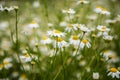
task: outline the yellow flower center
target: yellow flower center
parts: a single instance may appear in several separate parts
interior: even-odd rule
[[[34,20],[30,23],[35,24],[36,22]]]
[[[33,61],[31,61],[31,64],[34,65],[36,63]]]
[[[84,0],[79,0],[82,2],[84,2]]]
[[[4,62],[5,65],[10,63],[7,61]]]
[[[79,38],[79,37],[75,35],[71,38],[73,38],[73,40],[78,40]]]
[[[22,79],[26,79],[26,75],[24,74],[22,74],[21,77]]]
[[[118,71],[116,68],[111,68],[110,71],[114,73]]]
[[[104,25],[101,29],[101,31],[106,31],[106,27]]]
[[[23,55],[27,58],[28,56],[29,58],[29,54],[28,54]]]
[[[58,30],[54,30],[54,33],[56,33],[60,34],[62,32]]]
[[[88,41],[87,39],[83,39],[82,41],[85,45]]]
[[[102,7],[100,6],[96,6],[96,8],[98,8],[102,9]]]
[[[43,36],[43,40],[47,40],[49,38],[47,36]]]
[[[60,42],[64,39],[61,38],[56,39],[59,41],[57,42]]]
[[[103,11],[106,11],[106,8],[102,8]]]
[[[3,64],[0,64],[0,68],[3,68]]]
[[[69,28],[73,28],[73,25],[71,24],[68,25]]]
[[[78,24],[78,28],[82,27],[80,26],[82,25]]]

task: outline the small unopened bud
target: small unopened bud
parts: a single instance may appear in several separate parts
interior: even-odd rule
[[[14,10],[17,11],[18,11],[19,7],[18,6],[14,6]]]
[[[38,47],[40,45],[37,43],[35,43],[35,46]]]
[[[34,65],[36,63],[33,61],[31,61],[31,64]]]

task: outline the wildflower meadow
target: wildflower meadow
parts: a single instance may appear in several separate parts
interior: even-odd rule
[[[0,0],[0,80],[120,80],[120,0]]]

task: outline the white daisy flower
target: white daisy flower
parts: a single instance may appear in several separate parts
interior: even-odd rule
[[[65,35],[66,34],[58,30],[51,30],[53,31],[49,31],[47,32],[50,37],[64,37]]]
[[[39,27],[39,24],[35,21],[33,20],[29,25],[28,23],[28,27],[31,28],[35,28]]]
[[[23,67],[26,71],[30,71],[30,69],[31,69],[29,64],[24,63],[23,66]],[[22,67],[21,66],[21,68],[22,68]]]
[[[86,39],[83,39],[80,44],[80,47],[83,48],[86,46],[86,47],[90,48],[91,46],[90,42]]]
[[[48,27],[53,27],[54,25],[52,23],[48,23]]]
[[[68,25],[67,22],[63,21],[62,22],[61,21],[59,25],[63,27],[66,27]]]
[[[97,13],[103,14],[107,15],[110,15],[110,12],[106,10],[107,9],[100,6],[98,6],[93,10]]]
[[[14,10],[14,7],[12,6],[8,7],[5,7],[4,10],[10,11]]]
[[[15,70],[12,74],[12,77],[15,78],[19,76],[19,73],[16,71]]]
[[[120,78],[120,72],[115,68],[110,68],[109,72],[110,71],[108,74],[108,76],[112,76],[112,78],[116,78],[114,77],[119,78]]]
[[[42,40],[40,41],[42,45],[43,44],[49,44],[53,41],[51,39],[46,36],[43,36]]]
[[[11,68],[13,65],[11,62],[12,62],[12,58],[5,58],[3,61],[4,68],[7,69]]]
[[[88,4],[90,2],[86,0],[78,0],[76,4],[78,5],[79,4]]]
[[[62,39],[63,38],[58,38],[57,41],[57,47],[60,48],[67,47],[68,46],[67,42]]]
[[[106,28],[108,27],[102,25],[98,25],[97,28],[98,30],[102,32],[105,32],[108,31],[106,32],[110,31],[110,28]]]
[[[36,8],[38,8],[40,5],[38,1],[34,1],[33,3],[33,7]]]
[[[108,32],[98,32],[97,37],[104,36],[108,36]]]
[[[84,32],[90,32],[90,29],[88,28],[83,24],[76,24],[77,28]]]
[[[25,54],[20,56],[21,61],[27,63],[25,62],[30,62],[32,59],[28,53]]]
[[[107,35],[102,38],[107,41],[112,41],[113,40],[113,36]]]
[[[103,55],[104,59],[111,63],[115,63],[119,61],[119,59],[117,55],[114,51],[108,50],[105,51],[100,54]]]
[[[107,8],[102,8],[101,14],[110,15],[110,12],[105,9]]]
[[[112,20],[108,19],[107,21],[106,19],[106,23],[111,24],[113,24],[117,22],[116,20]]]
[[[102,7],[100,6],[95,6],[97,7],[93,10],[97,13],[101,13],[102,11]]]
[[[2,5],[0,5],[0,11],[4,11],[4,9]]]
[[[64,29],[68,32],[70,32],[74,30],[77,30],[77,26],[76,28],[75,24],[68,24],[66,28]]]
[[[99,73],[97,72],[93,72],[93,79],[98,80],[99,78]]]
[[[80,42],[79,37],[80,36],[75,35],[71,36],[71,38],[69,40],[70,44],[72,44],[74,46],[78,46]]]

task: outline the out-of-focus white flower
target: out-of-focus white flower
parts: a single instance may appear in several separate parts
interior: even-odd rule
[[[108,11],[104,8],[102,8],[101,14],[110,15],[110,12]]]
[[[107,36],[109,31],[110,31],[110,28],[106,28],[108,27],[102,25],[98,25],[97,28],[100,32],[99,31],[97,36],[99,37],[103,35],[103,36]]]
[[[102,38],[107,41],[112,41],[113,40],[113,36],[107,35]]]
[[[97,37],[104,36],[108,36],[108,32],[98,32]]]
[[[88,28],[83,24],[76,24],[77,28],[84,32],[90,32],[90,29]]]
[[[93,10],[97,13],[101,13],[102,11],[102,7],[100,6],[95,6],[97,7]]]
[[[107,9],[100,6],[98,6],[93,10],[97,13],[103,14],[107,15],[110,15],[110,12],[106,10]]]
[[[86,47],[90,48],[91,46],[90,42],[86,39],[83,39],[80,44],[80,47],[83,48],[86,46]]]
[[[114,77],[119,78],[120,78],[120,72],[115,68],[110,68],[109,72],[110,71],[108,74],[108,76],[112,76],[112,78],[116,78]]]
[[[25,74],[21,74],[21,75],[18,80],[28,80],[27,76]]]
[[[98,80],[99,78],[99,73],[97,72],[93,72],[93,79]]]
[[[5,38],[6,39],[3,38],[1,42],[1,49],[5,50],[9,50],[11,46],[10,43],[10,41]]]
[[[19,73],[16,71],[15,70],[12,74],[13,79],[14,78],[18,77]]]
[[[97,19],[97,15],[90,15],[86,17],[91,20],[96,20]]]
[[[79,4],[88,4],[90,2],[86,0],[78,0],[76,4],[78,5]]]
[[[10,11],[14,10],[14,7],[12,6],[8,7],[5,7],[4,10]]]
[[[69,40],[70,44],[71,44],[76,47],[78,47],[79,43],[80,43],[79,36],[75,35],[71,36],[71,38]]]
[[[110,50],[107,50],[101,53],[103,55],[104,59],[111,63],[115,63],[119,61],[119,59],[117,55],[114,51]]]
[[[34,1],[33,3],[33,7],[36,8],[38,8],[40,5],[38,1]]]
[[[48,23],[48,27],[53,27],[54,25],[52,23]]]
[[[31,28],[35,28],[39,27],[39,24],[35,21],[33,20],[30,24],[29,23],[27,27]]]
[[[0,22],[0,30],[2,30],[6,29],[9,25],[10,24],[6,21],[2,22]]]
[[[0,5],[0,11],[4,11],[4,9],[2,5]]]
[[[24,62],[30,62],[32,59],[28,53],[25,54],[20,56],[21,61]]]
[[[60,26],[65,27],[67,26],[67,22],[63,22],[65,21],[61,22],[60,21]]]
[[[63,13],[74,14],[75,14],[75,13],[74,9],[71,8],[67,10],[62,10]]]
[[[25,63],[24,65],[23,63],[23,66],[24,70],[29,71],[30,71],[30,65]]]
[[[68,32],[70,32],[74,30],[78,30],[77,29],[76,25],[75,27],[74,24],[68,24],[66,28],[64,29]]]
[[[117,22],[116,20],[106,20],[106,23],[111,24],[113,24]]]
[[[98,25],[97,28],[98,30],[102,32],[109,31],[110,31],[110,28],[106,28],[108,27],[102,25]]]
[[[51,30],[53,31],[49,31],[47,32],[50,37],[64,37],[65,35],[66,34],[58,30]]]
[[[49,44],[53,41],[51,39],[46,36],[43,36],[42,40],[40,41],[42,45],[43,44]]]
[[[7,69],[11,68],[13,65],[11,62],[12,62],[12,58],[8,57],[4,59],[3,62],[4,68]]]
[[[81,60],[79,63],[80,66],[85,66],[86,64],[86,60]]]

